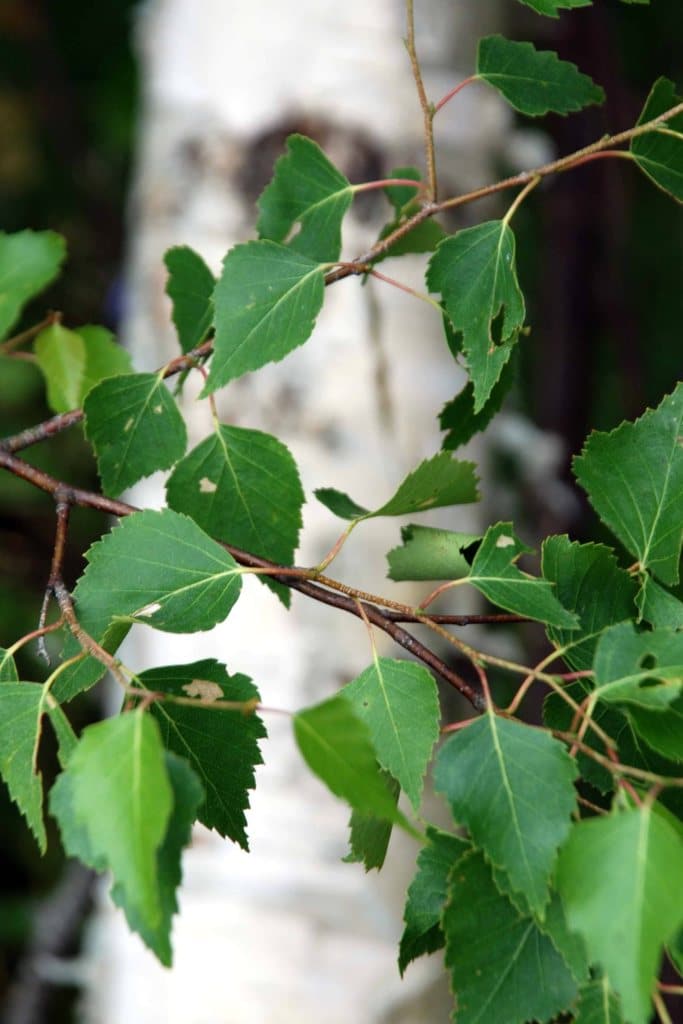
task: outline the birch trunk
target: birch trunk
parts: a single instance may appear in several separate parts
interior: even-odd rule
[[[131,201],[126,337],[139,369],[153,369],[177,353],[164,291],[163,252],[172,244],[192,244],[217,271],[228,246],[253,234],[255,194],[269,176],[277,142],[292,130],[313,131],[355,182],[398,164],[421,162],[421,117],[404,48],[405,12],[401,0],[349,0],[336,4],[266,0],[228,4],[223,0],[153,0],[143,10],[138,27],[145,88],[136,182]],[[174,928],[175,968],[165,972],[126,930],[122,917],[103,898],[93,938],[93,976],[85,1011],[89,1024],[219,1024],[384,1022],[446,1021],[449,1002],[439,964],[421,960],[400,982],[395,964],[404,897],[416,850],[395,836],[383,874],[367,876],[359,865],[341,864],[346,849],[348,812],[303,768],[286,718],[271,715],[249,819],[250,855],[199,829],[186,856],[180,911]],[[296,457],[308,496],[299,564],[316,564],[339,534],[339,523],[311,497],[314,486],[339,486],[369,506],[385,499],[403,475],[440,447],[435,412],[463,383],[444,345],[440,320],[424,305],[401,291],[350,280],[329,288],[314,338],[283,362],[232,384],[218,399],[222,419],[276,433]],[[135,627],[123,657],[136,668],[213,656],[254,677],[266,705],[292,710],[320,701],[366,666],[370,655],[364,626],[295,596],[289,614],[253,577],[227,623],[211,634],[180,638]],[[501,26],[491,22],[496,0],[471,4],[426,0],[418,3],[419,40],[427,91],[435,100],[471,70],[477,37]],[[451,191],[486,181],[507,123],[499,103],[483,90],[467,91],[439,116],[439,168]],[[385,552],[399,537],[384,524],[367,523],[359,530],[334,566],[335,575],[372,591],[385,588]],[[376,235],[385,212],[378,201],[349,216],[344,237],[348,258],[364,250]],[[136,504],[163,505],[162,482],[153,478],[135,490]],[[193,445],[209,428],[206,410],[187,398]],[[396,274],[420,289],[424,261],[400,261]],[[441,520],[457,530],[474,528],[473,513],[454,510]]]

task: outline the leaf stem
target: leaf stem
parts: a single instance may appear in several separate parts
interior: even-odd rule
[[[370,267],[366,271],[371,276],[403,291],[431,305],[438,311],[440,316],[443,316],[443,309],[439,303],[428,295],[413,288]]]
[[[463,89],[468,85],[479,80],[479,76],[477,74],[473,74],[462,81],[442,97],[433,107],[433,116],[437,113],[452,99]]]
[[[423,184],[420,180],[404,178],[388,178],[369,181],[351,186],[352,191],[356,193],[394,186],[403,186],[415,188],[418,193],[424,188]]]
[[[0,344],[0,354],[7,355],[25,343],[31,340],[43,330],[55,324],[61,322],[62,316],[61,312],[51,311],[43,320],[22,332],[6,340]]]
[[[530,192],[539,184],[541,180],[540,176],[535,175],[520,192],[513,201],[502,220],[504,225],[508,226],[512,218],[521,204]]]

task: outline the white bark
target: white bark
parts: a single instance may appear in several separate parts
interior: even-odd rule
[[[348,813],[303,767],[285,718],[272,716],[249,818],[250,855],[200,830],[184,862],[185,878],[174,934],[175,968],[165,973],[104,899],[93,943],[96,973],[88,998],[89,1023],[280,1024],[446,1021],[447,1001],[436,985],[439,965],[422,960],[400,982],[395,964],[405,890],[416,850],[395,836],[383,875],[367,877],[360,866],[345,864]],[[191,243],[217,271],[227,247],[253,233],[254,214],[234,182],[252,142],[275,125],[304,117],[322,120],[334,134],[360,130],[385,152],[387,167],[420,159],[421,117],[404,48],[404,8],[400,0],[349,0],[333,5],[314,0],[253,0],[248,4],[211,0],[156,0],[146,8],[139,28],[146,82],[136,186],[131,204],[130,306],[126,333],[138,368],[153,369],[176,354],[160,257],[171,244]],[[314,338],[282,362],[231,385],[218,399],[225,420],[274,432],[297,458],[308,500],[299,563],[315,564],[334,542],[341,525],[312,498],[313,487],[333,484],[369,506],[385,499],[402,476],[439,447],[435,413],[463,382],[443,342],[440,319],[425,305],[395,289],[361,288],[356,280],[330,287]],[[265,704],[292,710],[317,702],[351,679],[370,659],[363,625],[295,596],[289,613],[253,578],[226,624],[213,633],[184,639],[136,627],[123,657],[136,668],[213,656],[253,676]],[[472,5],[429,0],[417,4],[427,90],[436,99],[471,70],[476,38],[486,32],[494,1]],[[489,167],[507,123],[492,95],[467,89],[439,118],[440,168],[463,187],[491,179]],[[355,585],[380,592],[386,587],[384,555],[398,540],[398,526],[370,522],[359,529],[334,565],[334,573]],[[343,236],[349,258],[367,248],[381,224],[350,217]],[[193,445],[209,427],[204,403],[186,402]],[[135,489],[136,504],[163,504],[161,484],[154,478]],[[395,275],[422,289],[423,260],[396,263]],[[473,512],[454,510],[441,520],[460,530],[474,527]],[[378,364],[389,364],[385,384],[377,388]]]

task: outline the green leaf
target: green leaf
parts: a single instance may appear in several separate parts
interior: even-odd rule
[[[196,697],[196,707],[175,704],[170,700],[154,702],[150,710],[158,722],[165,747],[187,760],[203,785],[205,796],[197,816],[203,824],[248,849],[245,812],[249,806],[249,790],[254,788],[254,767],[262,762],[258,741],[267,735],[259,715],[220,707],[219,701],[242,702],[258,702],[259,694],[249,677],[239,674],[230,677],[223,665],[211,658],[190,664],[153,669],[139,674],[140,683],[149,690],[183,698]]]
[[[59,777],[51,793],[50,807],[60,826],[65,851],[99,870],[106,868],[112,872],[118,899],[132,928],[141,922],[147,931],[156,932],[163,920],[160,885],[157,867],[157,854],[166,834],[172,811],[173,795],[167,772],[158,726],[147,713],[138,710],[86,727],[64,773]]]
[[[445,309],[455,331],[463,334],[463,346],[474,388],[474,414],[483,409],[512,353],[525,317],[524,299],[517,280],[515,264],[515,238],[511,229],[500,219],[462,230],[443,241],[428,265],[427,284],[430,291],[441,294]]]
[[[97,639],[102,638],[114,618],[122,619],[128,624],[135,621],[169,632],[184,633],[208,630],[225,619],[239,595],[241,584],[241,570],[230,554],[201,530],[189,517],[167,509],[160,511],[146,510],[131,514],[88,550],[86,556],[89,564],[73,594],[79,621],[84,630]]]
[[[78,740],[74,731],[61,706],[55,699],[51,692],[47,692],[44,703],[45,708],[56,736],[58,744],[58,759],[62,768],[66,768],[69,760],[77,745]]]
[[[398,963],[401,976],[410,962],[423,955],[436,951],[444,946],[445,941],[441,925],[441,918],[448,893],[448,877],[453,865],[468,848],[468,844],[460,837],[429,827],[427,831],[427,843],[420,851],[417,858],[417,870],[408,890],[404,916],[405,927],[400,941]]]
[[[623,1016],[618,998],[610,988],[609,981],[603,973],[602,975],[587,982],[579,989],[579,1001],[574,1011],[573,1024],[626,1024]]]
[[[170,468],[185,452],[187,437],[184,421],[173,398],[166,387],[160,374],[131,374],[105,379],[89,391],[84,403],[86,437],[93,446],[104,491],[109,495],[116,496],[140,479],[158,470]]]
[[[305,499],[296,464],[286,446],[276,438],[258,431],[218,424],[215,434],[203,441],[177,464],[167,484],[167,500],[171,508],[188,514],[211,536],[281,564],[292,565],[302,523],[301,509]],[[290,589],[263,576],[262,580],[273,589],[288,608],[290,601]]]
[[[85,325],[78,328],[77,332],[84,344],[85,352],[85,363],[81,385],[81,391],[76,405],[80,408],[89,390],[102,380],[108,377],[132,373],[132,364],[129,352],[116,342],[114,335],[104,327],[96,325]]]
[[[357,716],[350,702],[343,696],[335,696],[313,707],[297,713],[293,719],[294,734],[301,753],[309,767],[335,795],[348,802],[352,808],[364,814],[400,825],[414,835],[413,830],[399,809],[378,765],[368,728]]]
[[[413,166],[402,166],[391,169],[386,177],[390,179],[413,179],[416,183],[415,188],[408,185],[388,185],[383,188],[383,192],[393,207],[397,219],[406,212],[404,208],[412,206],[418,194],[418,187],[422,178],[421,170]]]
[[[474,843],[485,851],[492,864],[507,875],[512,891],[523,896],[532,910],[542,918],[549,895],[549,884],[558,849],[569,833],[571,815],[576,802],[573,781],[577,774],[575,764],[562,745],[545,732],[495,715],[490,710],[448,739],[436,757],[435,788],[446,795],[456,822],[467,827]]]
[[[37,232],[26,230],[13,234],[0,233],[0,339],[4,338],[14,325],[27,301],[40,292],[55,278],[66,255],[65,241],[62,236],[50,231]]]
[[[86,360],[85,344],[79,334],[65,328],[60,323],[55,323],[40,332],[33,343],[38,366],[46,380],[48,405],[56,414],[80,407]]]
[[[481,852],[473,850],[464,854],[455,864],[450,875],[449,896],[442,920],[446,941],[446,966],[450,970],[452,987],[456,997],[458,1024],[491,1024],[495,1022],[521,1024],[532,1020],[547,1021],[569,1007],[577,993],[577,986],[567,966],[549,938],[542,932],[533,918],[520,915],[504,894],[497,890],[489,867]]]
[[[351,703],[356,714],[367,726],[380,765],[398,781],[410,800],[415,811],[419,809],[426,770],[439,734],[440,713],[436,683],[427,668],[412,662],[376,657],[375,662],[342,689],[343,694]]]
[[[14,658],[7,650],[0,648],[0,683],[9,682],[18,682],[19,678]]]
[[[446,236],[446,231],[431,217],[419,223],[406,234],[391,245],[387,251],[382,253],[372,261],[374,265],[386,259],[410,253],[433,252]],[[416,198],[419,189],[400,185],[402,186],[385,186],[383,191],[394,208],[395,218],[383,227],[379,235],[378,241],[385,239],[417,212],[420,208]],[[420,171],[413,167],[399,167],[391,170],[386,177],[393,178],[412,178],[418,183],[422,177]]]
[[[559,858],[557,880],[570,927],[584,937],[591,958],[601,964],[622,1001],[624,1015],[631,1024],[647,1024],[651,1014],[650,995],[658,970],[662,947],[683,921],[683,888],[670,882],[683,874],[683,840],[668,821],[651,804],[643,803],[640,807],[617,814],[581,821],[574,826]]]
[[[516,42],[494,34],[479,41],[476,72],[478,78],[493,86],[513,108],[529,116],[540,116],[549,112],[566,114],[594,103],[601,104],[605,98],[604,91],[572,63],[561,60],[554,51],[538,51],[530,42]]]
[[[668,943],[667,950],[672,962],[679,974],[683,977],[683,928],[681,928],[673,940]]]
[[[442,450],[455,450],[465,444],[476,434],[484,430],[499,411],[514,381],[514,361],[510,361],[504,368],[487,401],[479,411],[475,412],[474,384],[470,380],[461,391],[443,407],[439,415],[439,425],[441,430],[448,431],[442,443]]]
[[[632,703],[653,710],[660,709],[660,713],[679,697],[683,684],[683,634],[667,630],[658,630],[638,633],[631,622],[623,622],[606,629],[598,643],[594,662],[595,690],[603,701]]]
[[[442,452],[429,459],[425,460],[405,478],[393,496],[379,508],[373,511],[368,511],[341,492],[331,489],[319,489],[314,492],[317,498],[336,515],[346,519],[367,519],[382,516],[399,516],[457,504],[470,503],[478,500],[477,481],[474,463],[456,460],[447,452]]]
[[[373,869],[379,869],[383,866],[392,832],[392,823],[364,814],[354,810],[349,823],[350,827],[350,851],[342,860],[349,863],[363,863],[367,872]],[[400,785],[387,771],[382,773],[388,788],[397,803],[400,792]]]
[[[279,361],[292,350],[305,342],[311,334],[324,297],[324,266],[291,249],[267,240],[260,240],[236,246],[225,257],[222,273],[214,292],[215,314],[215,328],[214,353],[204,394],[208,394],[248,371],[256,370],[270,362]]]
[[[394,581],[417,580],[421,581],[459,578],[469,573],[470,565],[462,554],[463,550],[480,540],[480,536],[409,524],[401,529],[402,545],[391,550],[387,555],[389,567],[388,577]]]
[[[655,410],[649,410],[633,423],[626,421],[610,433],[593,432],[589,437],[580,456],[574,459],[574,472],[596,512],[639,563],[643,570],[648,569],[666,585],[678,582],[683,530],[680,508],[683,503],[683,450],[679,441],[683,431],[683,384],[679,383],[675,391],[664,399]]]
[[[553,585],[547,581],[533,577],[519,570],[515,563],[522,554],[531,550],[522,544],[513,532],[511,523],[498,523],[488,529],[475,555],[467,581],[479,590],[492,603],[511,612],[562,628],[571,629],[578,624],[577,616],[563,607],[555,595]]]
[[[561,9],[570,9],[586,7],[591,5],[592,0],[520,0],[520,2],[531,8],[539,14],[546,15],[550,17],[557,18]],[[634,2],[649,2],[649,0],[634,0]],[[630,0],[625,0],[625,2],[630,2]]]
[[[638,706],[632,706],[628,708],[628,717],[636,731],[645,741],[648,745],[665,757],[673,761],[683,762],[683,695],[670,703],[664,711],[654,710]]]
[[[547,908],[544,921],[536,922],[541,931],[548,936],[570,970],[575,980],[580,983],[586,981],[590,975],[586,947],[581,937],[569,929],[562,902],[557,892],[553,892]],[[525,912],[525,906],[519,907],[516,900],[510,899],[521,913]],[[499,875],[494,871],[494,879],[497,883]],[[504,887],[501,891],[509,895]]]
[[[294,134],[287,139],[287,152],[276,161],[273,179],[258,199],[259,215],[257,223],[260,238],[270,239],[276,242],[285,242],[297,223],[301,229],[289,242],[290,248],[320,262],[333,262],[339,259],[341,248],[341,223],[353,199],[353,189],[346,177],[332,164],[317,144],[305,136]]]
[[[605,545],[570,542],[566,535],[547,537],[542,546],[542,576],[553,585],[555,595],[562,606],[578,616],[579,629],[569,630],[555,626],[546,626],[547,637],[557,647],[567,648],[562,657],[573,670],[582,671],[592,668],[593,658],[597,641],[606,627],[632,617],[637,584],[628,573],[619,568],[613,551]]]
[[[155,927],[151,926],[133,903],[127,905],[125,888],[119,883],[115,883],[111,891],[112,901],[126,911],[132,929],[138,933],[164,966],[172,966],[172,951],[170,939],[173,915],[178,911],[176,892],[182,880],[181,854],[183,849],[190,843],[192,825],[196,817],[196,811],[203,798],[201,784],[187,762],[167,752],[165,756],[166,769],[173,796],[173,805],[165,837],[157,852],[156,867],[161,915],[159,922]]]
[[[36,767],[37,750],[41,732],[41,722],[44,711],[44,689],[40,684],[24,682],[1,682],[0,687],[0,773],[8,788],[11,798],[17,805],[33,834],[42,853],[46,850],[47,842],[42,812],[43,796],[42,778]]]
[[[683,203],[683,112],[663,123],[662,130],[654,130],[635,137],[631,140],[630,149],[639,167],[657,186],[667,192],[679,202]],[[681,97],[676,94],[674,83],[661,76],[653,86],[638,121],[638,125],[646,123],[663,115],[670,109],[682,102]]]
[[[216,282],[214,276],[200,255],[188,246],[178,246],[165,251],[164,262],[169,274],[165,289],[173,304],[172,318],[176,328],[182,352],[187,353],[203,342],[211,329],[213,321],[213,293]]]
[[[651,576],[646,573],[641,577],[641,586],[636,597],[636,603],[639,613],[639,619],[643,619],[656,628],[662,628],[679,629],[683,628],[683,603],[676,597],[653,580]]]

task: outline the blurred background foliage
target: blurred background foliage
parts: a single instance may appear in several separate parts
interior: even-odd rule
[[[570,453],[577,452],[590,428],[606,429],[658,402],[681,374],[681,324],[683,320],[683,217],[679,208],[623,162],[603,160],[546,183],[516,216],[520,277],[529,305],[530,339],[523,346],[517,404],[538,426],[563,438],[565,454],[558,472],[570,480]],[[136,126],[138,76],[130,38],[136,0],[0,0],[0,230],[52,228],[67,237],[69,257],[64,274],[25,314],[20,328],[39,321],[49,308],[64,311],[66,324],[103,323],[115,330],[125,298],[122,283],[126,198]],[[553,21],[537,18],[510,1],[508,31],[572,60],[607,89],[607,105],[570,118],[548,117],[540,125],[561,154],[577,149],[600,135],[634,124],[654,78],[663,73],[683,87],[682,14],[680,0],[653,0],[650,7],[624,5],[616,0],[596,0],[595,6]],[[3,473],[0,477],[0,646],[35,628],[53,544],[54,520],[52,500]],[[0,1006],[29,937],[33,911],[54,887],[64,868],[56,841],[43,859],[0,785]],[[29,360],[4,358],[0,364],[0,432],[6,436],[48,417],[41,378]],[[577,502],[566,515],[544,500],[542,489],[525,488],[518,465],[499,466],[517,486],[516,513],[536,536],[567,529],[578,539],[591,536],[595,528],[588,507]],[[94,484],[93,464],[77,430],[27,452],[30,460],[76,485]],[[81,571],[83,551],[101,528],[100,516],[74,511],[66,576],[72,583]],[[70,1021],[73,1001],[68,992],[49,1004],[42,1021]],[[29,646],[19,656],[21,678],[44,678],[45,669]],[[98,713],[96,700],[88,696],[73,708],[76,728]],[[46,751],[45,774],[54,771],[54,754]]]

